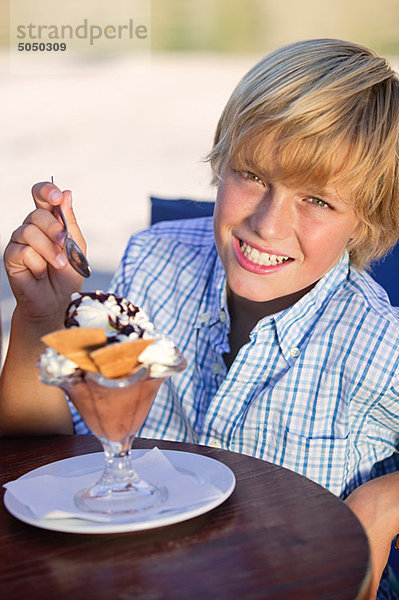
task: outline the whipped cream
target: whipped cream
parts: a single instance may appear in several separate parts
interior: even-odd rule
[[[177,365],[181,362],[182,358],[180,354],[177,350],[172,340],[166,337],[160,336],[153,343],[146,347],[144,351],[139,355],[138,359],[143,365],[149,369],[149,373],[151,377],[158,378],[164,376],[169,371],[169,367]]]
[[[51,348],[47,348],[45,353],[41,355],[39,362],[40,372],[40,379],[49,383],[55,383],[63,378],[68,377],[74,374],[78,368],[77,364],[65,357],[61,355],[55,350]]]

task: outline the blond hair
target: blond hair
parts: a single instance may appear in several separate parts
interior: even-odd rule
[[[219,120],[212,150],[208,156],[214,173],[214,181],[218,180],[227,165],[247,169],[252,166],[267,172],[267,165],[274,162],[281,178],[324,185],[335,185],[339,189],[344,189],[360,221],[359,233],[348,245],[352,263],[361,268],[388,252],[399,238],[399,79],[386,61],[371,50],[353,43],[330,39],[301,41],[284,47],[265,57],[246,74],[234,90]]]

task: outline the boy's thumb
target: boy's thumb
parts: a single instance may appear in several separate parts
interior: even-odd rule
[[[62,209],[69,228],[70,224],[72,226],[77,225],[77,220],[73,209],[72,202],[72,192],[69,190],[63,190],[63,199],[61,205]]]
[[[69,190],[63,190],[63,199],[61,205],[67,224],[69,232],[72,238],[76,241],[83,251],[85,251],[86,245],[80,229],[73,209],[72,202],[72,192]]]

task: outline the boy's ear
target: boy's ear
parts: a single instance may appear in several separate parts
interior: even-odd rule
[[[364,222],[359,221],[354,230],[346,245],[346,249],[349,253],[353,253],[358,254],[360,249],[359,246],[359,242],[369,237],[367,234],[367,227]]]

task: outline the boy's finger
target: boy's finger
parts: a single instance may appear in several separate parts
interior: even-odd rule
[[[36,209],[27,216],[22,225],[32,224],[35,225],[53,241],[61,247],[63,247],[65,238],[65,230],[63,224],[49,211],[41,209]]]
[[[36,184],[32,188],[32,194],[35,204],[39,208],[43,208],[49,210],[54,206],[60,204],[64,196],[57,186],[50,182],[41,182]]]
[[[46,260],[31,247],[16,244],[14,250],[11,246],[7,263],[7,272],[11,277],[15,277],[21,274],[25,274],[27,269],[32,274],[35,279],[43,279],[47,273],[48,263]]]
[[[36,254],[40,256],[47,262],[57,269],[62,269],[66,267],[68,263],[63,251],[55,244],[37,227],[32,224],[27,224],[22,226],[13,232],[8,249],[7,258],[11,257],[15,264],[19,260],[15,257],[22,256],[21,251],[30,256],[32,255],[31,250]]]

